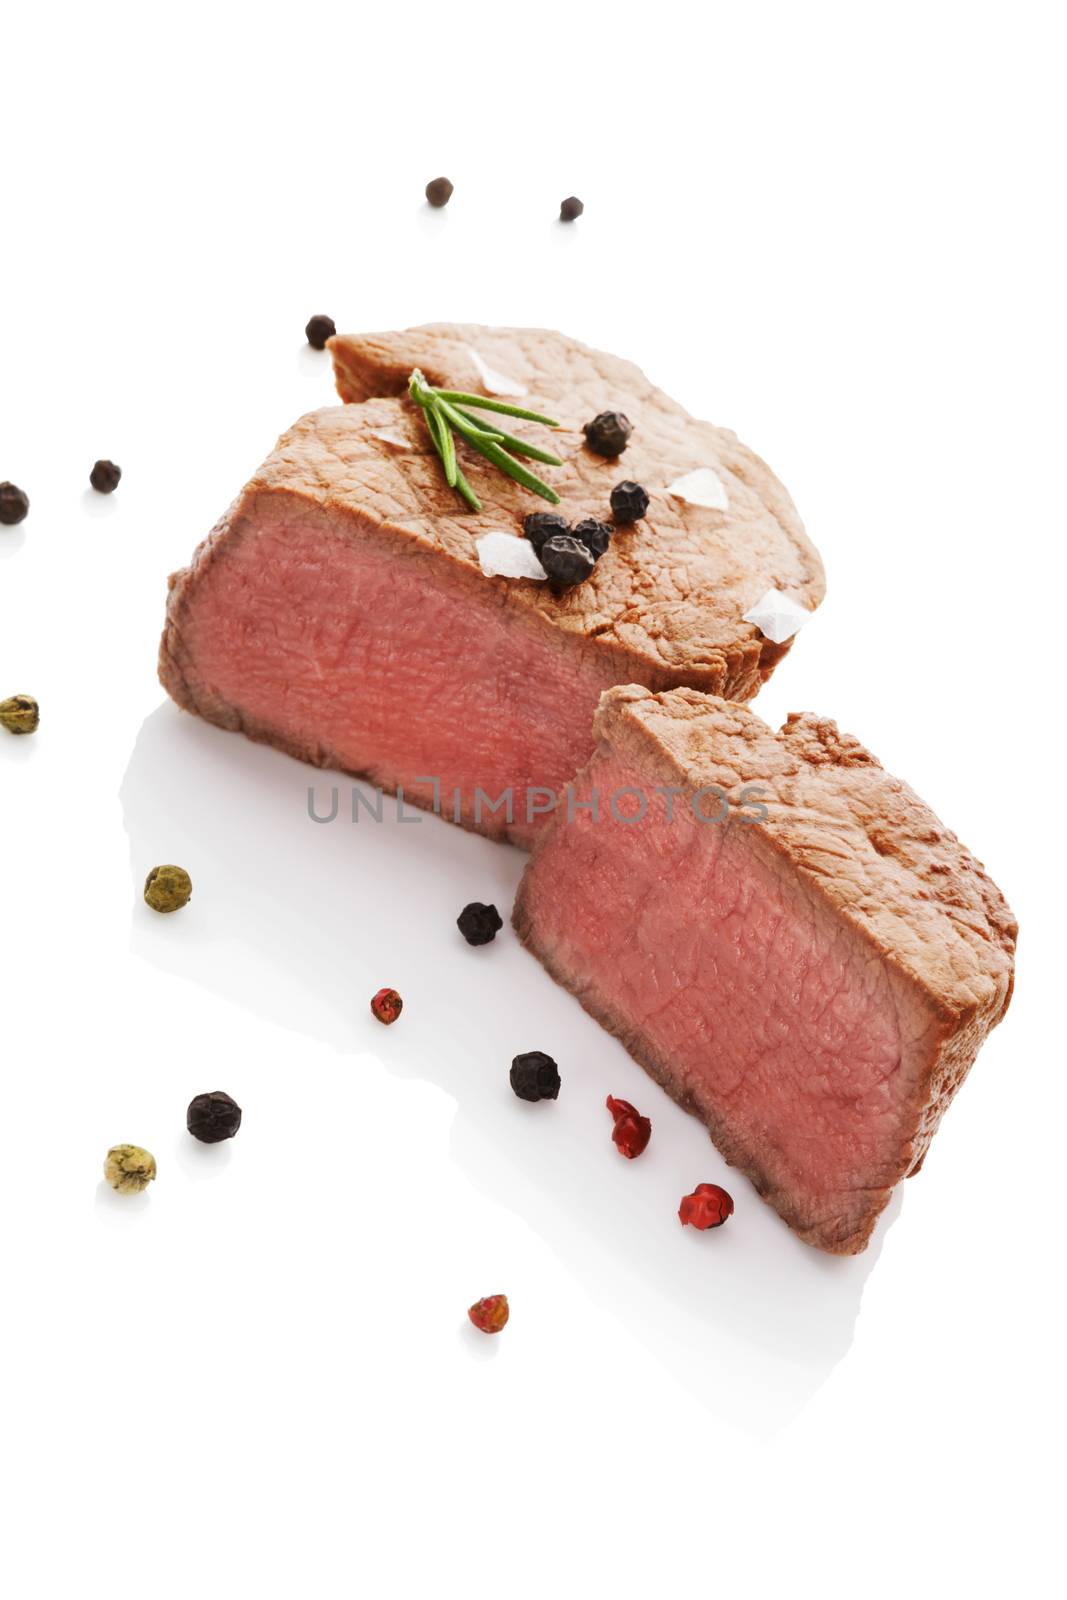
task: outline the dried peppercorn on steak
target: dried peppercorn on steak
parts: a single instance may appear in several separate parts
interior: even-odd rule
[[[172,577],[160,661],[161,681],[180,706],[311,762],[358,774],[425,807],[439,798],[445,816],[528,844],[547,801],[531,792],[558,789],[592,752],[592,714],[604,688],[631,681],[659,690],[685,684],[742,699],[751,697],[789,647],[766,639],[742,614],[772,585],[812,609],[824,594],[822,567],[788,497],[766,466],[727,431],[694,420],[631,365],[548,331],[444,326],[330,341],[342,405],[304,416],[288,431],[186,568]],[[558,594],[545,582],[484,575],[477,540],[492,530],[520,534],[524,515],[547,506],[460,445],[464,469],[484,508],[474,515],[447,485],[420,414],[404,391],[416,365],[431,383],[483,394],[489,381],[526,392],[525,406],[559,418],[561,431],[533,430],[565,463],[540,469],[558,492],[567,518],[607,517],[610,489],[624,478],[641,480],[652,498],[645,521],[618,531],[587,582]],[[592,453],[581,425],[611,407],[627,412],[634,426],[630,447],[615,461]],[[665,492],[679,474],[712,466],[726,490],[727,510],[688,505]],[[505,790],[513,791],[513,820],[504,805],[489,809]],[[532,438],[528,424],[508,421],[508,430]]]
[[[889,775],[859,743],[816,715],[792,716],[778,735],[746,708],[685,689],[655,695],[638,686],[607,691],[596,716],[596,753],[575,783],[573,817],[560,813],[538,840],[515,901],[514,924],[528,947],[683,1105],[705,1121],[717,1146],[803,1239],[827,1251],[849,1255],[863,1249],[895,1183],[919,1168],[938,1122],[988,1033],[1003,1015],[1011,995],[1016,924],[1004,900],[981,866],[906,785]],[[596,792],[599,818],[588,809]]]

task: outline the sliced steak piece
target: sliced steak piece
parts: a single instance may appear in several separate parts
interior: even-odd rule
[[[657,695],[635,686],[606,692],[596,714],[597,752],[575,783],[571,819],[563,809],[538,841],[513,911],[516,929],[545,965],[678,1101],[706,1122],[716,1145],[804,1240],[836,1254],[860,1252],[898,1179],[917,1170],[940,1119],[990,1029],[1002,1018],[1011,994],[1016,924],[1003,898],[983,869],[919,798],[829,720],[793,715],[777,735],[747,709],[684,689]],[[761,785],[765,820],[759,820],[757,797],[745,785]],[[600,820],[587,809],[596,791]]]
[[[331,342],[342,395],[358,402],[305,416],[290,429],[185,570],[172,577],[159,669],[165,688],[182,707],[316,764],[353,772],[427,807],[438,793],[445,816],[522,843],[531,839],[550,797],[567,780],[592,751],[592,714],[604,688],[633,681],[661,690],[682,683],[747,699],[789,647],[768,641],[741,616],[773,584],[813,608],[823,595],[822,567],[784,490],[765,466],[729,433],[693,420],[630,365],[549,332],[446,328]],[[550,440],[566,465],[543,470],[559,491],[567,518],[607,517],[610,488],[626,476],[641,480],[653,498],[646,521],[618,531],[587,583],[558,595],[545,582],[486,577],[478,563],[477,540],[494,529],[519,535],[524,515],[547,506],[459,446],[466,472],[485,509],[473,516],[446,483],[418,412],[403,392],[416,363],[431,380],[481,392],[485,386],[473,350],[489,372],[509,375],[529,391],[528,406],[558,417],[566,426],[553,436],[517,421],[511,431]],[[635,426],[631,446],[617,462],[595,456],[580,429],[596,412],[624,408]],[[726,512],[683,505],[664,491],[680,474],[703,464],[718,470],[730,501]]]

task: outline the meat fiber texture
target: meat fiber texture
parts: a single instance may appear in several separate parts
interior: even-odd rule
[[[753,696],[789,647],[766,640],[742,615],[772,584],[812,609],[824,595],[823,569],[788,496],[766,466],[728,431],[694,420],[631,365],[555,333],[448,325],[331,341],[339,392],[348,404],[305,415],[286,434],[184,570],[172,576],[160,660],[160,679],[179,706],[317,765],[346,771],[483,832],[528,845],[561,787],[592,752],[592,717],[602,690],[628,681],[659,690],[685,684],[742,700]],[[486,371],[526,390],[524,405],[560,419],[560,432],[511,421],[509,430],[551,445],[566,465],[545,468],[568,518],[609,518],[609,490],[624,477],[641,481],[652,497],[647,519],[619,531],[588,582],[560,594],[541,581],[485,576],[476,541],[491,530],[520,534],[524,515],[547,505],[458,444],[465,471],[485,509],[474,515],[447,485],[418,410],[405,394],[414,365],[436,385],[484,393]],[[607,461],[588,450],[580,426],[603,409],[622,409],[635,425],[631,444],[620,459]],[[715,468],[729,496],[727,511],[688,506],[665,492],[679,476],[700,465]]]
[[[539,959],[679,1102],[706,1123],[716,1146],[805,1241],[836,1254],[862,1251],[897,1181],[918,1170],[939,1120],[1011,996],[1016,924],[1001,894],[981,866],[917,796],[831,721],[809,714],[791,716],[777,735],[746,708],[682,688],[657,695],[637,686],[607,691],[596,717],[596,753],[574,784],[574,804],[542,833],[524,875],[514,910],[514,927]]]

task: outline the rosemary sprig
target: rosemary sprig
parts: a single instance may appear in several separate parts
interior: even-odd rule
[[[519,456],[552,465],[563,465],[561,459],[501,430],[484,426],[479,419],[470,414],[471,409],[503,414],[558,429],[560,423],[534,412],[499,401],[463,392],[436,389],[429,385],[417,367],[409,379],[409,394],[423,411],[432,442],[441,460],[449,487],[455,488],[474,510],[481,510],[481,504],[462,472],[456,454],[454,434],[458,433],[468,444],[504,474],[553,504],[559,504],[559,495],[518,460]]]
[[[536,422],[554,429],[561,427],[559,422],[543,415],[499,400],[467,393],[447,390],[434,390],[435,395],[447,402],[511,416],[518,419]]]
[[[450,471],[449,450],[451,446],[451,465],[455,476],[449,481],[476,512],[481,509],[481,504],[458,465],[455,457],[454,444],[448,429],[444,425],[434,410],[427,408],[425,413],[429,432],[433,443],[442,461],[448,480]]]
[[[450,430],[446,427],[439,427],[441,439],[441,453],[446,479],[450,487],[455,487],[457,482],[458,464],[455,451],[454,439]]]
[[[482,427],[475,419],[468,417],[438,395],[436,399],[437,409],[450,426],[472,441],[498,442],[503,438],[502,434]]]
[[[501,432],[496,432],[496,441],[513,455],[531,459],[550,465],[562,465],[561,459],[549,452],[542,450],[515,436]],[[461,415],[473,422],[477,420],[470,417],[466,411],[457,407]]]
[[[496,443],[487,441],[482,437],[467,436],[471,446],[507,476],[553,504],[560,504],[559,495],[533,473],[523,466]]]

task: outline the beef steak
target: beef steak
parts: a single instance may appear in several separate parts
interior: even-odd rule
[[[764,464],[727,431],[696,421],[627,363],[546,331],[444,326],[331,342],[340,393],[349,404],[305,415],[288,431],[186,568],[172,577],[160,659],[160,680],[180,706],[316,764],[359,774],[426,807],[438,796],[445,815],[490,834],[529,843],[541,818],[528,814],[571,776],[592,750],[592,715],[603,689],[630,681],[658,690],[684,684],[742,699],[752,696],[788,648],[769,641],[741,616],[773,584],[813,608],[824,594],[822,567],[785,492]],[[566,425],[552,438],[565,466],[546,469],[569,519],[606,516],[610,489],[624,476],[641,481],[653,497],[646,521],[618,531],[587,583],[558,595],[544,582],[486,577],[479,564],[475,541],[491,529],[519,534],[524,514],[545,505],[459,445],[466,472],[485,509],[474,516],[447,486],[419,414],[403,391],[415,364],[435,383],[481,392],[497,372],[528,391],[527,407],[549,411]],[[729,494],[726,512],[686,505],[664,493],[677,476],[704,464],[716,468]],[[604,409],[625,410],[635,427],[629,449],[615,462],[587,448],[581,425]],[[490,804],[512,789],[513,817]]]
[[[906,785],[889,775],[859,743],[816,715],[792,716],[778,735],[747,709],[684,688],[656,695],[638,686],[607,691],[596,716],[596,754],[575,781],[572,817],[561,810],[537,842],[517,896],[513,923],[530,949],[679,1101],[706,1122],[715,1143],[803,1239],[835,1254],[860,1252],[897,1181],[918,1169],[937,1124],[989,1031],[1002,1018],[1011,994],[1016,924],[1004,900],[981,866]],[[587,809],[596,791],[600,817]]]

